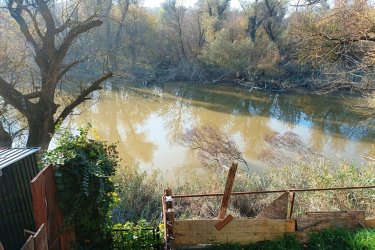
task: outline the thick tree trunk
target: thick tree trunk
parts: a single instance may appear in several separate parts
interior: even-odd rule
[[[10,135],[4,128],[2,123],[0,121],[0,148],[3,147],[5,147],[10,148],[12,145],[12,139]]]
[[[54,129],[54,123],[53,119],[47,117],[42,120],[37,120],[33,119],[32,121],[29,121],[29,134],[27,142],[27,147],[40,147],[43,149],[48,149],[49,144],[52,138],[51,136],[53,135]]]
[[[40,100],[33,108],[31,112],[33,114],[29,116],[28,115],[27,119],[29,127],[29,134],[27,142],[27,147],[40,147],[43,149],[48,149],[48,147],[55,129],[54,113],[56,113],[57,107],[53,102],[49,101],[44,101]]]

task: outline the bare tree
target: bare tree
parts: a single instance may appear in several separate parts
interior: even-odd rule
[[[28,127],[28,133],[27,146],[40,146],[43,148],[47,148],[53,134],[54,134],[56,125],[63,120],[79,105],[89,99],[90,93],[101,88],[100,84],[113,75],[110,71],[81,89],[80,93],[67,105],[59,109],[59,105],[56,101],[56,89],[63,76],[82,61],[78,59],[70,61],[65,61],[69,50],[79,36],[104,23],[94,15],[82,21],[77,20],[73,21],[69,18],[65,20],[60,26],[56,25],[56,21],[54,16],[51,11],[51,0],[6,0],[6,8],[11,16],[17,23],[24,37],[31,48],[36,66],[37,66],[40,76],[39,88],[30,93],[24,93],[10,78],[5,75],[0,77],[0,94],[6,103],[12,106],[24,116],[27,121]]]
[[[216,128],[211,126],[204,126],[190,129],[183,133],[180,138],[181,144],[189,148],[198,152],[198,156],[201,162],[205,166],[212,166],[212,164],[218,167],[229,166],[234,160],[240,161],[246,164],[246,162],[243,157],[234,140]]]

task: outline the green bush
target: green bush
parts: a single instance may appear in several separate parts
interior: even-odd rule
[[[364,229],[357,232],[349,239],[349,243],[352,248],[352,249],[361,250],[375,250],[375,229]]]
[[[54,173],[57,190],[57,195],[59,206],[62,210],[65,224],[74,226],[76,238],[75,249],[106,249],[111,241],[110,220],[109,213],[116,198],[115,187],[113,182],[113,178],[115,174],[115,168],[118,163],[118,155],[115,145],[108,145],[102,141],[88,139],[89,125],[88,127],[79,129],[79,135],[74,135],[67,131],[63,133],[57,143],[57,147],[53,150],[47,152],[44,157],[45,163],[54,165]]]

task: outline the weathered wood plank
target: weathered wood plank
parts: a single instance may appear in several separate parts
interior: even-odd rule
[[[35,249],[40,250],[48,250],[48,244],[47,237],[47,233],[45,224],[43,224],[36,233],[34,237],[34,243]]]
[[[366,227],[373,228],[375,228],[375,218],[369,218],[371,219],[366,219],[364,223]]]
[[[47,167],[46,166],[31,182],[31,188],[32,194],[33,208],[34,218],[36,230],[40,228],[44,223],[47,223],[47,219],[48,219],[46,203],[45,196],[45,177],[44,172]]]
[[[62,227],[62,224],[59,225],[59,217],[58,213],[61,213],[60,208],[59,210],[58,203],[56,197],[56,187],[54,177],[54,170],[52,164],[44,170],[45,178],[45,184],[47,205],[48,223],[46,229],[47,229],[48,239],[49,246],[52,246],[52,243],[55,243],[51,250],[59,250],[59,244],[55,244],[56,240],[60,235],[60,231]]]
[[[215,225],[215,228],[219,231],[223,228],[228,224],[233,221],[234,218],[230,213],[227,217]]]
[[[312,227],[316,227],[317,225],[322,223],[324,224],[328,223],[332,227],[356,228],[360,227],[360,223],[364,223],[365,219],[365,215],[364,211],[352,211],[349,213],[342,211],[334,211],[332,212],[307,212],[305,217],[299,218],[296,219],[297,227],[297,231],[302,231]]]
[[[31,234],[25,244],[21,247],[21,250],[32,250],[36,249],[34,247],[34,240],[32,235]]]
[[[270,204],[265,207],[258,215],[257,218],[281,219],[285,219],[287,218],[288,210],[288,206],[289,194],[290,193],[286,192],[280,196],[276,199]]]
[[[175,221],[175,229],[176,245],[191,245],[198,244],[221,243],[226,243],[228,242],[244,244],[252,242],[276,239],[283,236],[286,233],[290,233],[295,231],[295,221],[293,220],[254,219],[243,219],[239,220],[234,220],[220,231],[216,230],[215,225],[221,220],[193,220]]]
[[[236,173],[238,165],[238,163],[232,163],[232,165],[229,170],[228,174],[225,188],[224,193],[222,200],[218,218],[220,219],[224,219],[226,215],[227,209],[229,205],[230,196],[232,191]]]

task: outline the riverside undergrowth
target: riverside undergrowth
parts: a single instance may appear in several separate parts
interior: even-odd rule
[[[227,172],[221,169],[211,170],[204,176],[199,174],[191,175],[183,181],[172,184],[164,181],[159,172],[148,175],[137,166],[120,168],[117,172],[116,183],[121,189],[119,194],[120,202],[113,211],[115,222],[123,222],[127,220],[136,221],[142,218],[151,221],[156,221],[160,218],[161,204],[160,200],[164,188],[171,187],[174,194],[188,194],[199,193],[222,192],[224,188]],[[346,163],[336,164],[323,160],[308,164],[304,163],[296,164],[280,168],[269,167],[262,172],[255,172],[249,173],[244,170],[239,170],[235,180],[234,191],[252,191],[286,189],[300,189],[334,187],[363,186],[375,185],[375,165],[357,166]],[[352,210],[365,210],[367,215],[375,215],[375,189],[359,189],[357,190],[334,191],[297,193],[295,203],[294,216],[302,215],[306,211],[319,211],[340,210],[340,205],[335,202],[335,197]],[[206,198],[176,199],[174,205],[177,217],[182,218],[213,218],[217,216],[221,198]],[[235,196],[231,199],[230,212],[240,217],[247,217],[256,216],[266,204],[275,199],[278,195],[271,194],[257,195]]]

